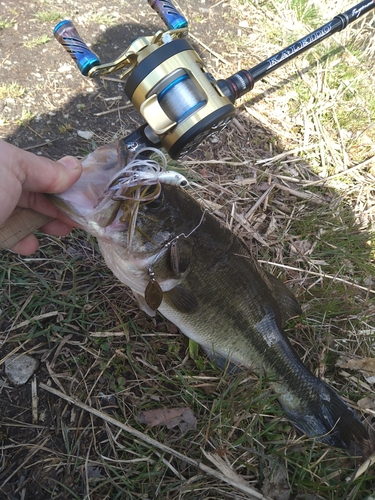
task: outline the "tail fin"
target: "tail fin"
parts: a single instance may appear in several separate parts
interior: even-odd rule
[[[319,399],[312,404],[307,404],[301,411],[297,412],[293,411],[289,408],[283,408],[297,429],[311,437],[316,437],[321,441],[331,446],[346,449],[351,453],[363,455],[366,454],[365,450],[368,445],[369,436],[367,431],[364,426],[355,413],[328,384],[318,379],[316,388]]]

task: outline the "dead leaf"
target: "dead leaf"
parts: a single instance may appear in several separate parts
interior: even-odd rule
[[[375,375],[375,358],[360,358],[349,359],[345,357],[340,357],[336,364],[338,367],[354,370],[360,370]]]
[[[307,240],[295,240],[297,241],[293,241],[290,245],[290,254],[293,255],[302,255],[300,256],[309,255],[311,252],[312,246],[313,246],[311,242]]]
[[[189,408],[173,408],[169,409],[161,408],[148,410],[139,413],[138,418],[139,422],[142,424],[148,425],[152,427],[157,426],[166,425],[168,429],[170,429],[179,426],[182,432],[186,432],[188,430],[195,429],[197,421],[191,409]]]
[[[262,493],[266,496],[272,499],[279,500],[288,500],[291,494],[291,490],[288,479],[288,472],[285,466],[281,464],[271,464],[267,465],[264,469],[264,475],[265,475],[263,484]]]
[[[202,384],[195,386],[201,388],[205,393],[208,396],[212,395],[217,389],[217,384],[213,384],[207,383],[206,384]]]
[[[203,178],[208,179],[209,177],[209,173],[207,169],[203,168],[199,171],[200,174]]]
[[[370,409],[374,410],[375,408],[375,399],[370,397],[367,397],[360,399],[357,403],[360,408],[366,409]]]

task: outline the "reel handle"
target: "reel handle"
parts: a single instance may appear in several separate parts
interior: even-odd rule
[[[188,21],[179,13],[170,0],[148,0],[149,5],[155,10],[166,25],[169,30],[173,30],[180,29],[188,27]]]
[[[72,22],[69,20],[63,20],[55,26],[53,33],[58,42],[62,45],[76,63],[82,75],[87,76],[89,72],[92,68],[101,64],[98,56],[92,51],[88,47],[83,41]]]

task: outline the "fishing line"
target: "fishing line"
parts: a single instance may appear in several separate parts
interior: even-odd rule
[[[206,104],[206,100],[204,96],[197,86],[185,72],[181,72],[184,73],[158,93],[158,101],[166,115],[173,121],[178,123],[189,117],[193,113]]]
[[[182,234],[178,235],[165,245],[165,247],[167,247],[171,245],[172,243],[176,242],[179,238],[183,237],[186,239],[190,237],[201,225],[202,224],[205,217],[206,212],[208,212],[208,209],[204,209],[199,223],[186,235],[185,233],[180,233]]]
[[[169,249],[171,253],[170,263],[176,278],[179,274],[179,250],[177,246],[177,242],[181,237],[188,238],[199,228],[203,221],[205,216],[206,210],[204,211],[199,222],[188,234],[182,233],[174,238],[163,246],[148,265],[147,270],[150,280],[145,289],[144,296],[146,303],[154,313],[162,303],[164,291],[156,279],[154,269],[154,264],[164,256]]]
[[[182,233],[178,235],[168,242],[162,246],[160,250],[156,254],[154,258],[149,264],[149,268],[152,269],[154,265],[158,260],[164,256],[166,251],[175,243],[181,238],[183,237],[183,238],[187,239],[200,227],[204,220],[205,215],[208,209],[204,209],[204,210],[201,217],[199,222],[188,234]]]

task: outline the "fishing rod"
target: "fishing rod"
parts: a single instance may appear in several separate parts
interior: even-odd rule
[[[148,0],[149,5],[157,12],[168,29],[164,31],[159,31],[154,35],[137,38],[119,58],[112,62],[101,65],[99,57],[87,47],[70,20],[61,21],[54,29],[54,35],[75,61],[82,74],[91,78],[105,75],[122,70],[119,79],[126,80],[124,87],[125,94],[144,118],[146,123],[123,140],[129,148],[164,147],[171,158],[176,159],[195,148],[212,133],[216,133],[225,128],[235,114],[234,102],[254,88],[255,83],[310,48],[343,29],[375,8],[375,0],[365,0],[343,13],[336,16],[329,22],[250,69],[240,71],[225,79],[215,80],[205,67],[202,60],[187,39],[188,31],[188,21],[176,8],[170,0]]]
[[[124,80],[125,94],[144,118],[145,123],[122,140],[124,148],[135,153],[144,148],[164,148],[172,159],[177,159],[198,146],[204,139],[226,127],[235,114],[234,102],[253,89],[256,82],[320,42],[345,28],[375,8],[375,0],[365,0],[343,13],[336,16],[329,22],[250,69],[243,69],[225,79],[215,80],[206,68],[202,60],[188,40],[188,21],[169,0],[148,0],[149,5],[157,12],[167,28],[152,35],[139,37],[113,62],[102,64],[98,56],[87,47],[70,20],[62,20],[54,29],[54,35],[75,61],[82,75],[93,78],[120,71],[119,79]],[[16,209],[0,230],[0,248],[11,248],[24,237],[48,222],[49,218],[27,209]]]

